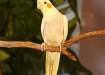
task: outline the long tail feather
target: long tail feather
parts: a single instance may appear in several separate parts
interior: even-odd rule
[[[46,52],[46,75],[57,75],[59,65],[60,57],[60,53],[56,52]]]

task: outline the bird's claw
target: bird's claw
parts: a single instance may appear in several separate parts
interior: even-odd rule
[[[41,47],[42,53],[45,49],[45,43],[43,43],[42,42]]]
[[[59,45],[57,47],[60,51],[61,52],[62,51],[62,47],[63,46]]]

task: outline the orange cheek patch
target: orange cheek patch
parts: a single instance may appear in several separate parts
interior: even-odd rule
[[[52,5],[48,3],[47,6],[48,8],[52,8]]]

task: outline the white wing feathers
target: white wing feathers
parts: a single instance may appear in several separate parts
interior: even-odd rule
[[[66,40],[68,32],[68,20],[66,16],[64,15],[63,14],[63,19],[64,23],[63,21],[64,25],[64,37],[63,42]]]

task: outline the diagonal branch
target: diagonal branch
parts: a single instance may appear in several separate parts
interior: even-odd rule
[[[74,60],[75,61],[78,59],[74,56],[73,55],[73,54],[67,51],[67,48],[73,44],[80,41],[81,40],[93,37],[97,36],[101,36],[105,35],[105,29],[103,30],[101,30],[90,32],[85,33],[78,36],[76,36],[72,38],[71,38],[65,42],[62,46],[62,52],[60,52],[68,57],[68,58]],[[3,48],[31,48],[35,50],[41,51],[41,44],[35,43],[33,43],[29,41],[21,42],[23,41],[0,41],[0,47]],[[58,48],[46,45],[45,46],[45,51],[58,52],[59,52],[59,49]]]
[[[79,42],[81,40],[93,37],[100,36],[104,36],[105,34],[105,29],[101,30],[99,30],[85,33],[83,34],[78,35],[80,36],[76,36],[72,38],[71,38],[64,43],[64,46],[68,47],[75,43]]]

